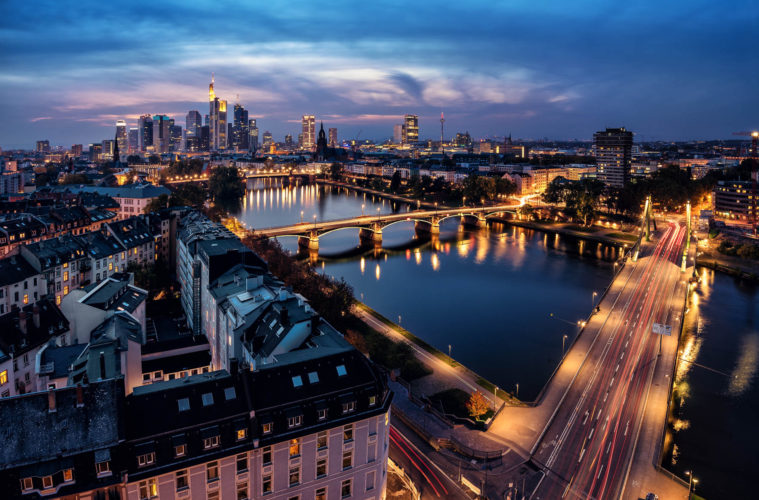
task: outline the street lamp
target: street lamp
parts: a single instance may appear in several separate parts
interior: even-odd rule
[[[399,313],[398,318],[398,323],[400,326],[402,319],[402,317]]]
[[[693,477],[692,471],[688,470],[690,471],[685,471],[685,474],[689,476],[688,500],[692,499],[691,498],[691,494],[692,488],[695,489],[695,485],[698,483],[698,479]]]
[[[516,383],[516,390],[515,397],[518,398],[518,395],[519,385],[520,384]]]
[[[598,295],[596,291],[593,291],[592,294],[592,306],[595,306],[595,297]]]
[[[314,225],[314,229],[316,229],[316,224],[317,216],[315,213],[313,216]]]
[[[565,342],[568,336],[565,333],[562,338],[562,357],[564,356],[565,348]]]
[[[451,344],[448,344],[448,355],[450,359],[451,357],[451,348],[452,348]]]
[[[378,221],[380,220],[381,216],[381,207],[377,207],[377,213]]]
[[[494,386],[494,396],[493,405],[494,411],[495,411],[497,403],[497,395],[498,387],[496,386]]]
[[[361,215],[364,216],[364,212],[365,204],[362,204],[361,207]]]

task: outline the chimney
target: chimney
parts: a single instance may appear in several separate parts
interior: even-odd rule
[[[250,291],[254,290],[257,286],[258,280],[256,276],[250,276],[250,275],[246,277],[246,291]]]
[[[27,334],[27,319],[26,312],[22,310],[21,310],[18,317],[19,323],[19,328],[24,336],[28,335]]]
[[[56,408],[56,397],[55,392],[52,388],[48,390],[48,396],[49,412],[52,413],[57,411]]]
[[[40,310],[37,304],[35,303],[32,310],[33,314],[33,321],[35,328],[39,329],[40,327]]]
[[[230,364],[230,372],[232,375],[236,375],[238,373],[239,369],[239,361],[235,358],[230,358],[229,362]]]
[[[99,356],[100,374],[100,380],[102,380],[106,378],[106,373],[105,358],[104,353],[105,352],[101,351]]]
[[[83,389],[80,383],[76,387],[76,408],[80,408],[84,406],[83,395]]]

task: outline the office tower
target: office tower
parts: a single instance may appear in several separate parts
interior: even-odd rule
[[[285,147],[288,149],[292,148],[293,144],[292,134],[287,134],[286,133],[284,143],[285,141]]]
[[[228,133],[227,120],[227,101],[219,99],[215,94],[214,85],[214,78],[212,75],[212,81],[209,86],[209,135],[210,146],[212,151],[227,149],[227,137]]]
[[[100,158],[103,160],[113,160],[114,146],[115,140],[103,140],[101,144],[101,151]]]
[[[337,147],[337,141],[338,143],[337,134],[337,128],[329,128],[329,146],[333,148]]]
[[[271,132],[267,131],[265,131],[263,135],[263,147],[268,147],[272,145],[273,141]]]
[[[631,167],[633,138],[633,133],[623,128],[608,128],[604,131],[599,131],[594,134],[594,144],[598,179],[602,181],[607,185],[620,188],[625,186],[629,179]]]
[[[198,145],[200,151],[210,151],[210,125],[204,125],[200,130],[200,139]]]
[[[403,124],[396,124],[393,128],[393,142],[397,144],[399,144],[403,143],[403,128],[404,128]]]
[[[139,142],[138,146],[139,150],[144,152],[148,148],[153,146],[153,121],[151,115],[143,115],[139,117],[138,131],[138,136]]]
[[[313,149],[315,145],[315,115],[302,115],[302,137],[303,137],[301,145],[302,149]]]
[[[304,134],[300,133],[298,135],[298,144],[299,148],[303,148],[303,135]]]
[[[175,152],[181,151],[182,147],[182,127],[179,125],[170,125],[170,151]]]
[[[153,118],[153,145],[155,153],[168,153],[171,141],[170,122],[171,119],[165,115],[155,115]]]
[[[73,144],[71,150],[71,154],[73,157],[77,157],[81,156],[83,151],[83,147],[82,144]]]
[[[232,146],[236,151],[247,150],[249,147],[249,127],[248,112],[244,107],[239,104],[235,104],[233,115],[232,140]]]
[[[90,161],[99,161],[101,157],[102,149],[102,144],[89,144],[88,149],[89,155],[90,157]]]
[[[125,154],[128,148],[127,141],[127,131],[126,122],[123,120],[118,120],[116,123],[116,130],[115,139],[118,143],[118,147],[120,154]]]
[[[256,119],[249,119],[249,149],[253,151],[257,150],[259,145],[259,128],[258,130]]]
[[[195,110],[190,110],[186,116],[186,129],[187,137],[198,137],[200,132],[200,128],[202,125],[202,118],[199,112]]]
[[[36,152],[41,153],[46,153],[50,151],[50,145],[48,140],[41,140],[36,142]]]
[[[128,146],[128,153],[132,154],[138,151],[139,137],[139,128],[133,127],[128,130],[128,136],[127,140]]]
[[[407,114],[404,117],[403,143],[408,144],[414,144],[419,141],[419,137],[418,116],[416,115]]]

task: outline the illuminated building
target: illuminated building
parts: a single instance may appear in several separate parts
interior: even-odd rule
[[[188,139],[190,137],[199,137],[200,133],[200,128],[202,125],[202,118],[199,112],[195,110],[190,110],[186,116],[186,126],[185,128]]]
[[[155,115],[153,118],[153,146],[156,153],[168,153],[169,151],[171,141],[170,118],[165,115]]]
[[[289,149],[293,147],[293,141],[292,134],[286,134],[285,137],[284,141],[285,145],[286,148]]]
[[[148,148],[153,146],[153,121],[151,115],[143,115],[139,117],[138,130],[138,147],[140,151],[146,151]]]
[[[273,141],[271,132],[267,131],[265,131],[263,135],[263,147],[267,147],[272,145]]]
[[[254,151],[258,149],[259,141],[258,142],[259,134],[259,130],[257,126],[257,123],[255,119],[249,119],[249,149]]]
[[[231,146],[237,151],[241,151],[249,149],[249,127],[248,112],[244,107],[239,104],[235,104],[234,109],[234,113],[231,142]]]
[[[315,145],[315,115],[303,115],[302,120],[302,136],[301,149],[313,149]]]
[[[113,155],[114,157],[114,150],[115,140],[102,140],[101,159],[104,160],[114,160]]]
[[[77,157],[81,156],[83,151],[83,145],[81,144],[73,144],[71,148],[71,152],[72,156]]]
[[[102,151],[102,145],[100,144],[89,144],[88,150],[90,158],[90,161],[96,161],[100,160],[101,155]]]
[[[624,187],[629,180],[632,157],[633,133],[623,128],[608,128],[604,131],[594,133],[594,143],[598,177],[602,181],[607,185],[615,187]]]
[[[403,124],[395,124],[393,130],[393,142],[397,144],[399,144],[403,143],[403,128],[404,128]]]
[[[219,99],[215,94],[214,87],[214,78],[212,75],[212,81],[209,86],[209,136],[210,148],[212,151],[223,150],[227,148],[227,136],[228,132],[227,121],[227,101]]]
[[[127,131],[126,122],[123,120],[118,120],[116,123],[116,129],[115,140],[117,141],[120,154],[126,153],[128,149],[127,138]]]
[[[128,131],[127,139],[128,149],[127,151],[131,154],[138,151],[139,135],[139,129],[132,126]]]
[[[337,147],[338,140],[337,133],[337,128],[329,128],[328,134],[329,138],[329,146],[333,148]]]
[[[204,125],[200,130],[200,138],[199,142],[198,147],[200,151],[210,151],[210,125]]]
[[[418,116],[416,115],[406,114],[404,118],[402,141],[405,144],[416,144],[419,140],[419,135]]]
[[[316,149],[316,155],[317,161],[324,161],[328,154],[328,148],[326,136],[323,126],[323,121],[320,125],[320,130],[318,134],[318,137]]]
[[[713,193],[714,207],[714,212],[717,216],[729,219],[734,219],[750,221],[755,219],[756,202],[752,190],[753,181],[718,181]]]
[[[50,145],[48,140],[41,140],[36,142],[36,152],[41,153],[46,153],[50,151]]]

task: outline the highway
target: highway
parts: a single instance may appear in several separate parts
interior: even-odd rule
[[[597,313],[605,316],[604,322],[585,361],[539,443],[531,461],[541,469],[537,484],[530,497],[535,500],[569,498],[615,499],[621,497],[634,453],[659,348],[659,336],[652,332],[654,323],[671,324],[679,319],[681,302],[675,296],[676,285],[683,277],[679,269],[686,229],[677,222],[670,222],[653,235],[654,241],[643,245],[637,262],[627,264],[633,266],[622,291],[613,303],[610,310]]]

